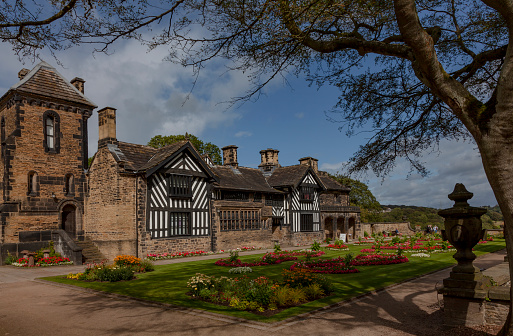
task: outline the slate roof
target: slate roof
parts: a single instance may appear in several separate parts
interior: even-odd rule
[[[138,171],[151,160],[158,150],[152,147],[143,145],[134,144],[123,142],[118,141],[118,145],[109,144],[107,145],[110,151],[113,155],[117,162],[123,161],[125,164],[123,169],[133,171]]]
[[[294,166],[289,166],[277,168],[273,173],[268,179],[269,185],[273,187],[297,186],[305,175],[307,170],[310,168],[306,165],[292,165]]]
[[[319,174],[319,177],[322,182],[328,191],[335,191],[348,192],[352,189],[351,188],[344,185],[343,185],[327,175],[327,172],[325,176],[324,174]],[[323,173],[325,172],[321,172],[319,173]]]
[[[68,81],[53,67],[46,62],[42,61],[35,67],[21,80],[16,84],[10,88],[6,95],[13,91],[16,92],[31,94],[70,102],[77,103],[94,108],[98,107]]]
[[[260,170],[258,169],[243,167],[234,168],[230,166],[215,166],[211,168],[219,179],[219,181],[216,185],[217,188],[228,190],[241,190],[271,193],[281,193],[281,192],[271,187],[268,183]]]

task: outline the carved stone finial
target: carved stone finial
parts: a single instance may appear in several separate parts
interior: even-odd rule
[[[452,207],[468,207],[469,205],[467,201],[473,197],[473,193],[469,192],[462,183],[457,183],[455,186],[454,191],[450,194],[448,196],[449,199],[455,202],[454,206]]]

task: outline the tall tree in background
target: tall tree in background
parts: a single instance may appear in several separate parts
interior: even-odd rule
[[[343,175],[337,174],[332,177],[342,184],[351,187],[351,190],[349,194],[350,200],[350,205],[360,207],[361,211],[361,221],[365,223],[380,222],[382,221],[381,213],[382,207],[370,190],[369,190],[367,185],[359,181]]]
[[[387,0],[383,1],[325,0],[221,0],[127,1],[31,1],[46,10],[30,10],[35,7],[24,1],[0,1],[0,39],[11,42],[15,51],[35,53],[41,45],[55,50],[75,43],[100,42],[102,51],[118,38],[137,38],[148,44],[150,48],[163,44],[174,52],[170,57],[199,70],[212,58],[223,57],[228,60],[230,69],[245,71],[254,82],[254,89],[241,99],[249,99],[275,77],[285,74],[305,74],[318,85],[331,84],[340,88],[340,98],[336,107],[349,135],[363,125],[375,131],[368,143],[361,147],[350,162],[350,171],[370,168],[380,176],[391,171],[397,157],[405,157],[420,173],[427,173],[420,158],[423,152],[443,139],[469,138],[473,140],[480,152],[485,172],[504,216],[508,253],[513,259],[513,67],[513,50],[509,43],[513,36],[513,2],[509,0]],[[513,335],[511,308],[503,333]],[[374,65],[365,69],[366,61],[373,61]],[[143,30],[150,24],[153,31]],[[513,275],[513,262],[509,271]]]
[[[209,142],[204,142],[191,134],[186,135],[171,135],[167,136],[157,135],[151,138],[147,145],[156,148],[160,148],[180,141],[189,140],[194,146],[200,154],[206,154],[210,157],[214,164],[218,165],[222,165],[222,159],[221,152],[219,147]]]

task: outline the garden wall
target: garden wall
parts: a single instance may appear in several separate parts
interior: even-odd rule
[[[415,231],[411,227],[409,222],[382,222],[378,223],[361,223],[361,235],[363,236],[364,232],[366,232],[370,235],[374,233],[377,233],[385,231],[388,232],[392,232],[397,229],[401,235],[412,235]]]

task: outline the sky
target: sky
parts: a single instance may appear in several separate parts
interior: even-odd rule
[[[114,46],[113,53],[109,55],[94,53],[83,46],[56,53],[59,63],[49,53],[42,51],[40,58],[53,66],[68,80],[78,77],[85,79],[85,95],[98,106],[89,122],[89,157],[97,150],[98,132],[97,110],[109,106],[117,109],[117,140],[145,145],[153,136],[190,133],[207,142],[212,142],[221,148],[228,145],[238,145],[238,161],[240,166],[257,167],[260,162],[260,150],[270,148],[279,150],[279,163],[283,166],[298,164],[300,158],[310,156],[318,159],[319,169],[334,173],[343,173],[342,166],[367,139],[368,133],[359,134],[349,138],[339,128],[341,124],[329,120],[326,114],[337,103],[338,91],[335,87],[309,87],[304,78],[289,77],[285,79],[276,79],[267,86],[258,100],[246,102],[240,106],[232,107],[226,102],[245,93],[251,87],[246,73],[227,71],[222,62],[214,61],[202,71],[195,85],[192,69],[164,60],[169,51],[162,47],[149,52],[136,41],[122,41]],[[445,208],[453,205],[447,197],[457,183],[463,183],[474,196],[469,202],[472,206],[497,205],[483,170],[479,153],[472,143],[442,141],[439,153],[426,153],[423,160],[431,174],[426,178],[410,173],[409,166],[401,159],[393,172],[383,180],[371,174],[357,177],[366,183],[381,204],[409,205]],[[17,73],[23,68],[31,69],[40,61],[27,59],[20,61],[7,44],[0,44],[0,93],[4,93],[18,81]]]

